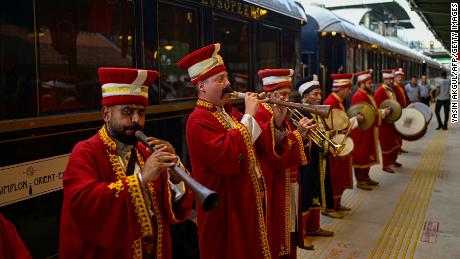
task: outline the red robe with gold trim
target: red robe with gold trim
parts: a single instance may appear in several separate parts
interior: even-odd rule
[[[330,175],[333,195],[334,205],[333,204],[334,210],[340,204],[340,200],[343,193],[345,189],[353,189],[352,166],[352,154],[345,156],[335,156],[329,155]],[[343,104],[343,100],[335,93],[331,93],[324,101],[324,105],[330,105],[332,109],[338,109],[346,111]]]
[[[188,189],[180,201],[174,202],[168,182],[168,174],[164,173],[156,180],[148,184],[154,216],[150,217],[137,175],[126,176],[117,154],[117,144],[108,134],[105,125],[92,137],[79,143],[74,147],[65,171],[63,182],[64,198],[62,212],[60,232],[60,258],[141,258],[143,254],[150,253],[156,254],[156,258],[171,258],[170,225],[187,219],[193,200],[193,196]],[[136,146],[139,167],[143,169],[144,161],[150,154],[141,143]]]
[[[398,139],[398,134],[396,131],[393,123],[387,123],[383,120],[379,128],[379,138],[382,154],[383,166],[388,166],[392,162],[396,161],[400,146]],[[375,91],[374,95],[375,101],[378,107],[380,107],[380,105],[384,100],[389,99],[396,100],[396,96],[392,89],[383,84]]]
[[[230,259],[239,258],[248,258],[255,259],[271,257],[267,234],[266,216],[266,187],[259,162],[248,131],[244,125],[240,123],[243,115],[229,105],[225,105],[226,112],[232,117],[232,121],[225,120],[224,115],[211,104],[202,100],[198,100],[197,105],[189,117],[186,126],[186,135],[193,175],[196,180],[219,194],[219,206],[208,213],[198,206],[197,213],[200,254],[200,258],[205,259],[226,258]]]
[[[29,252],[20,237],[13,224],[8,220],[0,214],[0,258],[4,258],[23,259],[30,259],[32,258]]]
[[[290,220],[290,189],[291,177],[296,180],[298,177],[290,174],[297,174],[300,166],[307,163],[303,145],[303,141],[300,133],[296,130],[287,117],[283,123],[286,132],[286,136],[281,147],[275,148],[274,137],[273,110],[269,105],[264,103],[260,106],[255,118],[262,129],[262,133],[260,137],[260,142],[257,146],[260,161],[264,175],[267,188],[267,212],[268,234],[271,251],[274,258],[281,256],[287,255],[291,253]]]
[[[371,127],[365,130],[353,130],[351,134],[354,143],[353,160],[353,167],[358,168],[367,168],[379,163],[378,144],[378,127],[381,123],[381,117],[376,103],[373,96],[369,94],[364,90],[359,87],[353,96],[351,101],[351,105],[363,102],[370,104],[375,109],[376,113],[374,123]]]
[[[401,107],[402,108],[406,108],[410,103],[410,99],[408,98],[407,91],[406,91],[404,86],[394,82],[394,86],[393,88],[396,95],[396,100],[400,103]],[[401,137],[398,132],[397,137],[397,139],[401,150],[402,142],[402,137]]]

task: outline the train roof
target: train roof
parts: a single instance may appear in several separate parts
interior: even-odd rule
[[[399,53],[399,54],[413,58],[419,61],[424,61],[433,66],[439,67],[442,65],[433,59],[410,48],[398,42],[391,40],[360,25],[356,25],[349,21],[336,15],[331,11],[321,7],[313,5],[306,5],[304,7],[307,17],[313,19],[317,24],[317,32],[329,32],[344,33],[349,37],[371,44],[375,44],[382,48]]]
[[[295,0],[246,0],[244,1],[266,9],[274,11],[293,18],[306,21],[306,16],[304,12],[300,6],[293,1]]]

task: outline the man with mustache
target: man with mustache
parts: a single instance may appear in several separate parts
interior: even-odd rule
[[[396,131],[393,123],[388,123],[383,120],[379,128],[379,138],[382,154],[382,163],[383,165],[382,170],[391,173],[395,173],[394,169],[390,166],[401,166],[401,163],[396,162],[400,149],[400,137]],[[393,87],[394,74],[392,69],[383,69],[382,72],[382,77],[384,81],[376,91],[375,90],[374,96],[377,108],[381,106],[380,105],[385,99],[397,100],[397,95]]]
[[[193,174],[196,180],[219,193],[220,197],[219,206],[211,212],[205,212],[198,206],[197,213],[200,253],[200,258],[204,259],[227,258],[251,258],[255,259],[272,257],[267,234],[267,186],[257,153],[261,151],[255,148],[258,144],[263,149],[272,149],[272,146],[264,146],[260,141],[261,134],[271,134],[268,127],[259,124],[254,118],[258,111],[259,105],[267,99],[259,100],[257,93],[245,93],[245,110],[244,115],[230,105],[230,84],[224,63],[219,53],[220,43],[204,47],[189,54],[177,63],[180,68],[187,69],[192,82],[195,86],[198,94],[198,100],[195,108],[188,118],[186,129],[186,136]]]
[[[363,102],[367,103],[373,107],[376,110],[374,123],[371,127],[365,130],[353,130],[351,134],[354,143],[353,164],[355,176],[357,183],[357,187],[364,190],[372,190],[372,186],[380,184],[369,177],[369,173],[371,165],[379,164],[378,143],[378,127],[381,123],[381,120],[390,113],[391,108],[387,108],[383,110],[379,109],[372,95],[373,84],[372,75],[372,69],[355,73],[359,87],[353,96],[351,101],[351,105],[357,104]]]
[[[255,118],[263,128],[267,128],[271,134],[262,134],[260,138],[264,146],[272,146],[272,148],[262,150],[259,155],[267,186],[267,201],[269,242],[273,257],[286,258],[296,258],[296,236],[298,193],[298,167],[307,163],[302,140],[307,138],[307,133],[313,121],[303,117],[295,128],[287,116],[287,108],[282,106],[264,103],[260,105]],[[292,86],[292,76],[295,72],[291,69],[263,69],[258,72],[259,77],[262,81],[264,92],[269,94],[273,98],[288,101]]]
[[[76,144],[70,156],[64,175],[63,182],[64,198],[62,212],[60,234],[60,258],[171,258],[170,224],[186,220],[193,201],[193,194],[180,183],[172,183],[168,171],[177,161],[174,148],[167,142],[156,138],[148,138],[149,143],[157,148],[153,152],[142,143],[138,143],[135,134],[136,130],[143,129],[145,122],[145,108],[148,104],[148,89],[158,77],[157,71],[122,68],[99,68],[98,72],[99,80],[102,86],[102,115],[105,123],[95,136]]]
[[[297,243],[299,247],[312,251],[314,247],[311,241],[307,236],[313,236],[330,237],[335,234],[331,231],[320,228],[320,213],[321,207],[326,208],[326,199],[331,197],[325,193],[331,193],[331,184],[329,172],[328,157],[328,150],[326,140],[322,143],[315,143],[312,139],[308,139],[305,143],[304,147],[308,162],[308,164],[300,167],[298,176],[299,186],[299,202],[298,227]],[[298,82],[296,86],[301,97],[302,103],[316,105],[320,105],[322,100],[322,88],[316,74],[305,78]],[[319,116],[304,112],[304,116],[314,120],[317,129],[322,130],[326,130],[324,120]],[[329,205],[333,202],[329,200]]]
[[[404,86],[404,78],[405,74],[403,68],[396,68],[398,69],[394,69],[394,76],[393,89],[396,96],[396,100],[400,103],[402,109],[406,107],[410,104],[410,100],[408,96],[407,92]],[[403,142],[401,137],[398,133],[397,135],[397,139],[400,146],[399,151],[399,153],[406,153],[409,151],[404,150],[402,147]],[[391,164],[396,167],[400,167],[402,165],[401,164],[395,161],[395,162]]]

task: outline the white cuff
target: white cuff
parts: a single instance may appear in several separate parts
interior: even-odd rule
[[[358,121],[356,117],[357,116],[350,118],[349,120],[351,124],[352,128],[352,130],[358,127],[359,125]]]
[[[379,111],[381,115],[381,119],[384,119],[385,117],[385,110],[383,109],[378,109],[378,111]]]
[[[251,137],[252,143],[253,145],[261,134],[263,132],[262,131],[256,120],[252,116],[248,114],[244,114],[240,122],[240,123],[244,125],[248,131]]]

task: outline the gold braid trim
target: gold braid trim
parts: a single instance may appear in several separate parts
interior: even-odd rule
[[[325,168],[325,161],[327,164],[326,158],[323,158],[323,155],[320,154],[319,159],[319,167],[320,175],[321,193],[321,206],[323,210],[326,210],[326,199],[325,180],[326,171]]]
[[[289,169],[284,172],[285,187],[284,204],[285,204],[284,209],[284,239],[285,245],[281,244],[281,250],[278,256],[282,256],[290,254],[291,250],[290,234],[290,171]]]
[[[112,190],[116,190],[115,197],[119,198],[119,193],[124,190],[124,184],[122,180],[118,180],[117,182],[113,182],[108,185],[107,187]]]
[[[264,258],[271,258],[268,242],[267,232],[266,228],[263,205],[263,201],[261,195],[259,195],[260,190],[264,190],[264,197],[266,203],[266,196],[265,191],[266,189],[264,180],[263,182],[263,186],[259,186],[259,182],[256,175],[256,170],[260,170],[258,171],[261,172],[260,166],[256,157],[249,134],[245,126],[241,124],[237,124],[237,128],[242,136],[246,147],[248,158],[248,169],[253,186],[256,200],[257,208],[257,216],[259,228],[259,234],[260,242],[262,247]],[[261,176],[261,177],[263,181],[263,176]]]
[[[208,109],[212,109],[214,106],[214,105],[210,103],[200,99],[198,99],[196,105],[196,106]]]
[[[259,235],[261,245],[264,258],[270,259],[271,257],[268,241],[266,225],[265,221],[266,217],[265,213],[263,206],[264,202],[267,203],[267,196],[265,192],[266,188],[264,180],[262,174],[261,177],[263,186],[260,186],[258,181],[257,172],[261,173],[261,169],[258,161],[255,154],[250,136],[245,126],[240,123],[236,122],[235,118],[232,118],[235,122],[236,127],[240,133],[243,138],[247,152],[248,170],[253,187],[256,200],[257,209],[257,215]],[[216,111],[212,113],[219,122],[229,131],[235,128],[223,118],[220,112]],[[260,194],[260,190],[263,190],[264,194],[264,201]],[[200,105],[206,105],[206,101],[204,103]]]
[[[149,214],[142,194],[141,187],[139,186],[139,182],[136,174],[126,177],[127,184],[129,188],[128,189],[131,195],[132,202],[135,208],[135,211],[138,217],[138,221],[140,225],[141,229],[141,236],[144,237],[149,236],[153,236],[153,229]]]
[[[142,253],[141,238],[140,238],[136,240],[135,240],[132,245],[133,251],[133,259],[141,259],[142,257]]]
[[[275,156],[276,157],[280,157],[275,150],[275,138],[274,133],[275,131],[273,119],[274,119],[273,112],[273,110],[271,106],[266,103],[262,103],[262,106],[271,114],[270,123],[270,127],[272,139],[272,147],[273,153]],[[291,144],[289,138],[288,141],[288,145],[290,148]]]
[[[296,130],[294,131],[293,132],[295,137],[298,145],[299,146],[300,154],[302,165],[306,165],[308,163],[307,158],[305,153],[305,149],[303,147],[303,141],[302,137],[298,131]]]
[[[109,147],[110,150],[116,150],[117,147],[116,142],[111,139],[107,132],[107,130],[105,126],[101,126],[103,127],[98,131],[98,134],[101,139],[107,147]]]
[[[163,244],[162,246],[164,235],[163,231],[164,229],[164,225],[162,216],[160,209],[158,205],[159,203],[155,188],[153,183],[149,183],[148,187],[151,194],[153,209],[155,214],[155,218],[157,222],[158,231],[157,244],[157,254],[156,258],[159,259],[163,257]]]

